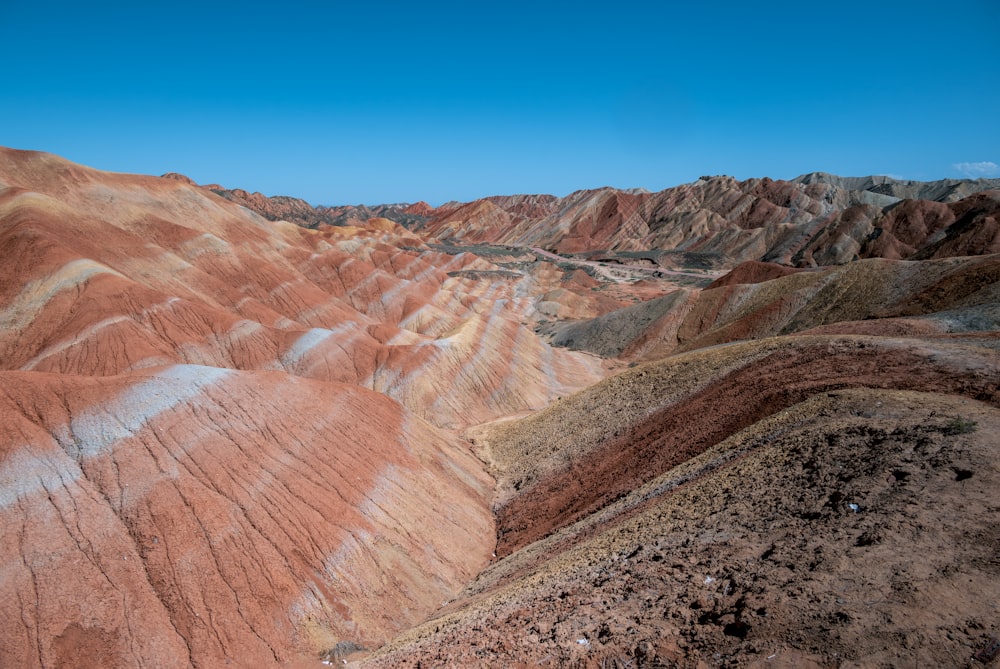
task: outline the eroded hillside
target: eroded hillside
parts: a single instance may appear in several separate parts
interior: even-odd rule
[[[835,666],[962,665],[1000,631],[994,610],[1000,542],[995,525],[1000,458],[993,437],[1000,425],[1000,264],[995,183],[965,181],[929,184],[810,175],[791,182],[710,178],[658,193],[604,189],[567,196],[501,196],[470,203],[328,207],[171,178],[102,173],[49,155],[3,149],[0,160],[0,405],[1,666],[311,666],[342,661],[370,666]]]
[[[0,372],[3,410],[0,469],[4,621],[0,666],[219,666],[229,660],[246,667],[312,658],[340,644],[373,647],[426,616],[486,565],[493,548],[492,479],[451,429],[533,409],[602,378],[606,364],[597,358],[554,348],[521,323],[538,309],[538,291],[559,286],[562,273],[545,265],[512,275],[474,254],[437,252],[389,220],[316,231],[264,218],[183,180],[102,173],[45,154],[0,151],[0,247],[7,262],[0,278]],[[598,313],[584,293],[575,308],[583,315]]]
[[[932,258],[1000,252],[998,220],[1000,180],[957,180],[927,183],[898,181],[885,177],[850,179],[814,173],[792,181],[750,179],[742,182],[727,176],[708,177],[656,193],[606,188],[576,192],[563,198],[528,196],[485,199],[470,203],[449,203],[436,210],[417,228],[437,239],[451,242],[532,245],[567,254],[604,250],[630,252],[654,250],[686,251],[723,257],[730,263],[759,259],[799,266],[836,265],[860,258]]]

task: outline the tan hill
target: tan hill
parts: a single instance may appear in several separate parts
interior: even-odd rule
[[[995,249],[998,193],[988,182],[918,183],[811,175],[792,182],[713,177],[658,193],[601,189],[567,196],[502,196],[462,204],[326,208],[171,178],[103,173],[43,153],[0,151],[0,460],[0,666],[410,666],[746,667],[964,665],[1000,631],[996,618],[1000,457],[993,436],[1000,427],[1000,256]]]

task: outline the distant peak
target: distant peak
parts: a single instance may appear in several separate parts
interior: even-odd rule
[[[424,216],[430,215],[434,208],[425,201],[420,201],[418,202],[407,206],[403,209],[403,213]]]
[[[169,179],[182,182],[192,186],[197,186],[198,184],[191,178],[179,173],[173,172],[169,172],[162,175],[161,174],[161,178]]]

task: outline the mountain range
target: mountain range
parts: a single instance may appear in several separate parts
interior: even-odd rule
[[[579,191],[562,198],[549,195],[496,196],[465,203],[451,202],[434,209],[425,203],[313,208],[303,201],[284,197],[272,198],[209,186],[217,193],[272,220],[288,220],[307,227],[363,222],[375,217],[387,218],[440,242],[536,245],[558,253],[671,250],[722,256],[725,261],[764,260],[799,266],[833,265],[871,256],[896,259],[943,257],[1000,251],[996,243],[997,198],[982,193],[1000,189],[1000,179],[946,180],[931,182],[902,181],[886,177],[847,178],[816,172],[789,181],[750,179],[742,182],[728,176],[704,177],[695,182],[657,192],[606,188]]]

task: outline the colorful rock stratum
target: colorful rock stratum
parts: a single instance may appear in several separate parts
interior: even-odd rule
[[[710,177],[658,193],[604,189],[566,196],[503,196],[467,203],[324,207],[189,180],[99,172],[47,154],[0,149],[0,564],[0,667],[606,667],[815,667],[960,666],[987,661],[1000,626],[1000,185],[986,180],[924,183],[811,174],[789,182]]]

